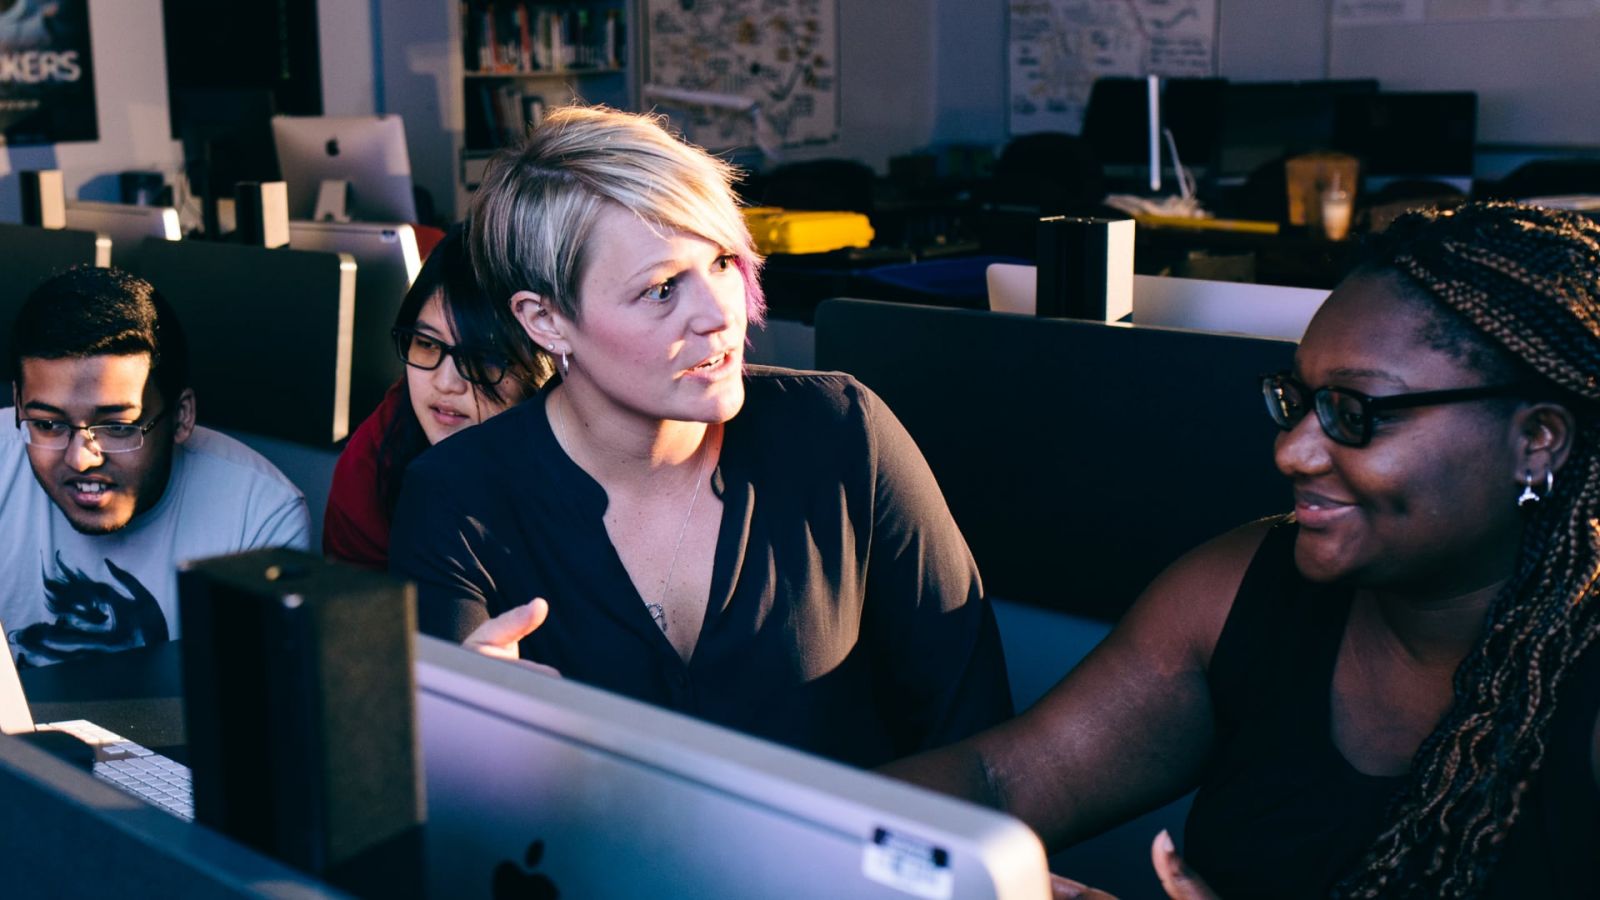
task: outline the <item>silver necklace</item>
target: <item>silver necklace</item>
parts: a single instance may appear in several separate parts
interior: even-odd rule
[[[668,632],[668,625],[665,615],[665,604],[687,529],[697,503],[702,484],[708,479],[701,466],[695,482],[690,502],[677,536],[667,572],[662,585],[658,602],[653,604],[646,602],[646,607],[652,618],[664,634]],[[557,419],[562,443],[567,445],[570,454],[572,445],[568,436],[565,415],[565,402],[563,397],[557,409]]]

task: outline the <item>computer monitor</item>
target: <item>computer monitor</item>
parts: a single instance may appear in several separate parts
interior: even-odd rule
[[[1377,93],[1377,80],[1354,79],[1292,82],[1230,82],[1223,94],[1212,174],[1217,183],[1240,183],[1263,165],[1300,153],[1334,148],[1337,105],[1341,97]]]
[[[1121,180],[1146,179],[1149,165],[1148,122],[1148,85],[1144,78],[1106,76],[1095,80],[1085,112],[1082,134],[1110,178]],[[1162,126],[1172,131],[1180,161],[1190,169],[1204,169],[1213,157],[1219,127],[1217,122],[1228,81],[1220,78],[1179,78],[1162,80],[1160,110]],[[1171,169],[1170,151],[1164,141],[1161,148],[1164,168]]]
[[[324,181],[344,181],[349,185],[348,212],[352,219],[379,222],[413,222],[417,220],[410,164],[402,119],[396,115],[371,116],[273,117],[272,128],[280,168],[288,189],[290,219],[313,219],[321,187]]]
[[[427,895],[443,897],[693,897],[708,900],[757,897],[903,898],[908,897],[1043,899],[1050,896],[1045,856],[1034,832],[1008,816],[589,687],[506,664],[432,638],[418,638],[418,710],[427,794]]]
[[[174,241],[183,237],[176,208],[168,207],[68,200],[65,205],[66,227],[102,234],[111,240],[111,264],[131,272],[138,272],[139,250],[146,237]]]
[[[348,254],[357,263],[351,383],[351,418],[358,422],[379,405],[388,387],[403,374],[404,366],[397,357],[390,334],[397,311],[422,265],[414,229],[408,224],[351,222],[343,223],[290,220],[290,248]]]
[[[1299,341],[1311,319],[1330,293],[1326,290],[1160,276],[1134,275],[1132,322],[1142,326],[1155,326]]]
[[[1369,188],[1381,186],[1382,181],[1403,179],[1428,179],[1448,182],[1464,191],[1470,190],[1474,170],[1478,96],[1472,91],[1447,92],[1389,92],[1338,98],[1335,144],[1336,148],[1360,157]]]
[[[49,277],[75,265],[111,265],[112,241],[107,236],[94,232],[75,229],[52,229],[12,224],[0,224],[0,304],[0,347],[9,346],[11,330],[16,317],[27,297],[37,285]]]
[[[355,309],[356,263],[349,255],[206,241],[146,241],[142,254],[143,275],[168,299],[185,331],[190,349],[190,371],[197,395],[197,417],[201,424],[323,447],[345,438],[349,430],[349,395]]]

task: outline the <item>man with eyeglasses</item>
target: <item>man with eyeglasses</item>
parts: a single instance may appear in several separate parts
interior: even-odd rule
[[[86,655],[159,643],[177,636],[177,566],[187,560],[269,546],[309,547],[310,519],[302,493],[266,460],[234,439],[195,425],[195,394],[188,383],[187,343],[172,310],[148,282],[117,270],[83,267],[50,278],[31,293],[13,325],[10,352],[13,386],[12,428],[0,428],[0,613],[20,665],[43,665]]]

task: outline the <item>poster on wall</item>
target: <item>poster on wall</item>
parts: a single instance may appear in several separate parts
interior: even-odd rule
[[[89,0],[0,0],[0,144],[19,145],[98,140],[98,132],[87,4]]]
[[[757,146],[770,158],[778,156],[782,149],[835,141],[839,127],[837,0],[646,0],[646,71],[643,92],[645,104],[665,110],[690,140],[715,150]]]
[[[1216,73],[1216,29],[1218,0],[1010,0],[1008,20],[1009,127],[1012,135],[1051,130],[1078,133],[1092,84],[1099,76],[1209,77]]]

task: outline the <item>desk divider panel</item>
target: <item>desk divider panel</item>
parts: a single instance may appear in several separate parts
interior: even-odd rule
[[[240,431],[317,446],[327,446],[348,434],[355,305],[356,265],[348,255],[209,242],[148,240],[142,250],[144,274],[173,306],[188,338],[199,423],[215,428]]]
[[[110,265],[111,240],[95,232],[69,229],[52,229],[12,224],[0,224],[0,347],[9,347],[12,327],[27,296],[45,279],[75,265]]]
[[[978,563],[989,595],[1102,619],[1115,619],[1162,569],[1189,549],[1239,524],[1292,509],[1289,486],[1272,464],[1275,429],[1266,415],[1256,376],[1291,367],[1293,342],[1083,321],[1041,319],[987,312],[839,299],[823,302],[816,313],[816,360],[818,369],[848,371],[883,397],[921,448]]]

